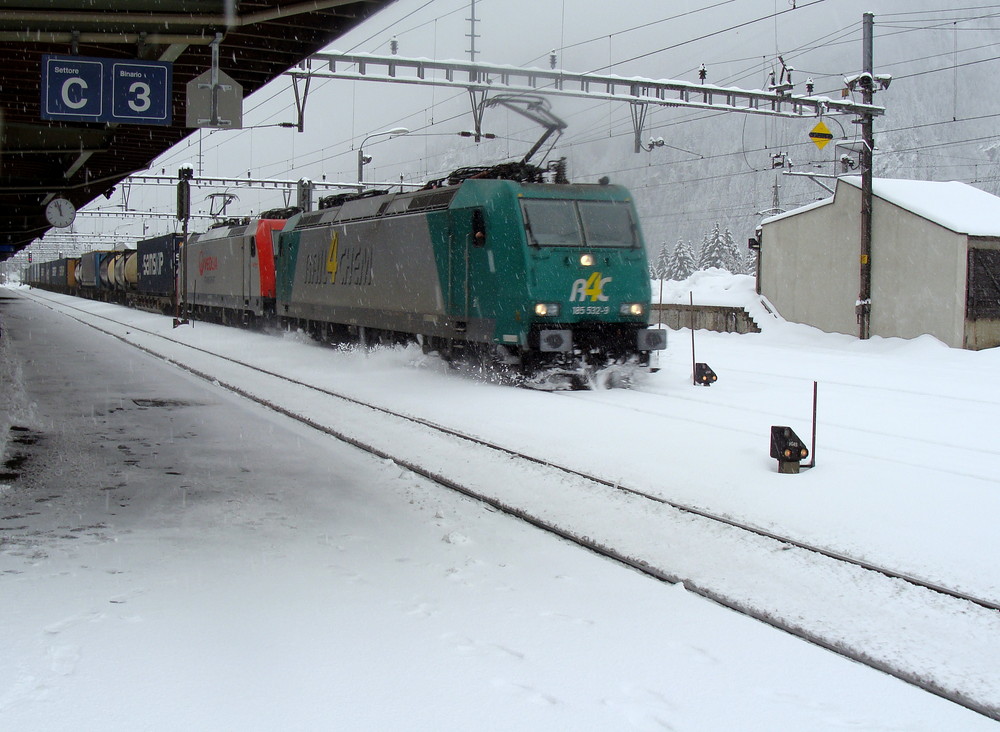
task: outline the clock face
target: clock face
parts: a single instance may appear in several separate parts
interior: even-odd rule
[[[75,218],[76,212],[75,206],[68,199],[61,197],[56,197],[47,204],[45,211],[47,221],[54,227],[66,227],[72,224]]]

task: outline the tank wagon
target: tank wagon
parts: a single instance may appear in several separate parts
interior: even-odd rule
[[[107,299],[119,303],[126,304],[131,300],[137,284],[137,255],[136,250],[118,250],[108,261],[107,273],[108,277],[108,288]]]
[[[130,302],[129,293],[135,289],[136,279],[135,250],[118,250],[102,251],[98,250],[84,253],[81,257],[76,275],[79,296],[111,302],[126,303]]]
[[[103,251],[90,251],[81,255],[80,262],[77,271],[77,282],[80,288],[80,294],[85,297],[94,297],[101,284],[100,278],[101,262],[107,257],[113,255],[113,252]]]
[[[646,254],[637,216],[628,190],[616,185],[527,183],[516,180],[471,177],[455,185],[405,193],[337,197],[320,210],[292,217],[278,238],[276,254],[276,314],[324,340],[356,339],[365,342],[418,340],[426,352],[436,351],[446,360],[467,359],[506,367],[510,372],[558,386],[561,379],[579,387],[608,365],[649,366],[651,352],[666,347],[665,331],[648,328],[650,289]]]

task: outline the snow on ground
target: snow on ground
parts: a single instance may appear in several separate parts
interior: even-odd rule
[[[993,729],[994,722],[561,543],[212,388],[20,297],[15,289],[0,293],[0,422],[35,429],[47,471],[0,484],[0,578],[4,632],[0,645],[0,726],[12,729],[275,729],[842,729]],[[518,446],[669,496],[995,597],[1000,596],[995,529],[1000,461],[992,418],[1000,399],[994,377],[999,353],[955,351],[931,339],[859,341],[784,322],[765,310],[748,279],[701,272],[692,280],[665,288],[664,301],[746,305],[764,330],[756,335],[696,334],[697,354],[721,375],[710,389],[690,385],[690,331],[674,332],[661,369],[631,390],[545,395],[477,382],[412,349],[366,354],[321,348],[293,336],[268,336],[200,324],[173,332],[178,338],[240,353],[244,358]],[[790,424],[808,440],[813,379],[820,382],[817,468],[796,476],[778,475],[767,453],[770,424]],[[137,326],[170,330],[168,319],[131,312]],[[143,409],[133,400],[156,399],[174,406]],[[85,303],[90,312],[117,312],[113,306]]]

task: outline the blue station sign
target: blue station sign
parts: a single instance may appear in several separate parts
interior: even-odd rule
[[[41,79],[41,117],[48,120],[168,125],[172,124],[172,64],[167,62],[152,62],[121,59],[44,55],[42,60]]]

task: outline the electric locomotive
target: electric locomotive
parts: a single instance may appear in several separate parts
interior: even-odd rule
[[[617,185],[544,183],[489,177],[491,171],[479,171],[461,181],[408,193],[373,192],[324,200],[325,208],[291,217],[276,240],[276,314],[324,340],[399,341],[416,340],[448,361],[467,360],[490,365],[550,388],[585,385],[607,366],[649,367],[651,353],[666,347],[665,331],[648,328],[650,293],[647,258],[635,208],[627,189]]]
[[[192,235],[181,248],[180,289],[184,294],[183,303],[185,315],[249,324],[261,319],[268,320],[274,317],[275,275],[272,235],[283,226],[291,211],[287,209],[276,209],[263,213],[256,219],[232,219],[221,222],[205,233]]]

